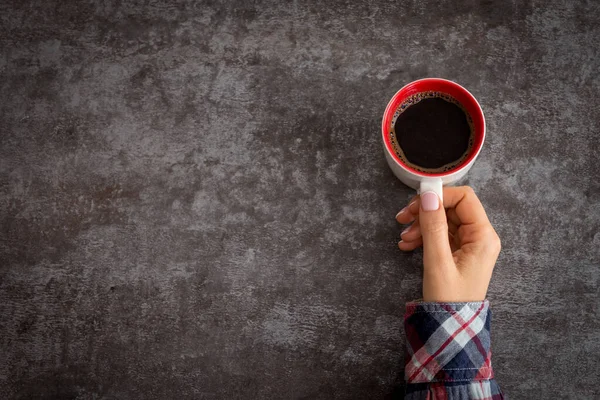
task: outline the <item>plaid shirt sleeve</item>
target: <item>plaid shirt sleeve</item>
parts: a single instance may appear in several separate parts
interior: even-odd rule
[[[466,399],[489,400],[502,400],[504,397],[493,377],[490,346],[490,329],[491,315],[488,300],[479,302],[455,303],[437,303],[411,302],[406,305],[405,324],[406,342],[405,369],[406,389],[405,400],[461,400]]]

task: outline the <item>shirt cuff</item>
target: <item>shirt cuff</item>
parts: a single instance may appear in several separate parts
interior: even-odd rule
[[[465,382],[489,380],[493,378],[493,372],[491,364],[490,335],[491,312],[489,308],[489,304],[486,300],[478,302],[446,303],[411,302],[406,304],[405,324],[406,342],[406,352],[405,378],[408,384],[430,382]]]

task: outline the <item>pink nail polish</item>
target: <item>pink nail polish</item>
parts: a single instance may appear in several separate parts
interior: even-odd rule
[[[407,233],[411,228],[411,226],[408,227],[401,232],[401,237]]]
[[[420,195],[421,201],[421,208],[425,211],[434,211],[438,209],[439,207],[439,198],[435,192],[429,191],[424,193]]]

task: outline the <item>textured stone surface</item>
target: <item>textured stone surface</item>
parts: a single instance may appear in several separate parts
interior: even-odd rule
[[[494,361],[498,383],[514,399],[591,399],[600,397],[600,289],[599,80],[600,9],[598,2],[449,2],[403,1],[294,2],[68,1],[0,2],[0,390],[3,398],[91,399],[164,398],[236,399],[373,399],[402,397],[403,303],[419,295],[421,253],[403,254],[395,247],[401,230],[393,217],[412,194],[388,170],[381,151],[379,124],[385,104],[400,86],[418,77],[437,76],[455,80],[471,90],[485,109],[489,137],[468,181],[479,194],[505,245],[488,294],[494,310]]]

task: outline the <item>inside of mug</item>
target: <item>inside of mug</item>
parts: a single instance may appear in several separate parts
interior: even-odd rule
[[[468,164],[475,158],[482,146],[485,134],[485,123],[483,114],[479,105],[474,97],[465,89],[453,82],[441,79],[432,78],[413,82],[400,90],[392,99],[388,105],[382,123],[385,145],[398,163],[408,170],[418,175],[427,176],[445,176],[457,171]],[[424,169],[417,169],[403,161],[395,152],[393,144],[393,124],[401,107],[407,107],[427,97],[440,97],[458,104],[466,114],[472,129],[472,142],[469,147],[467,156],[454,165],[449,165],[442,171],[431,172]]]

